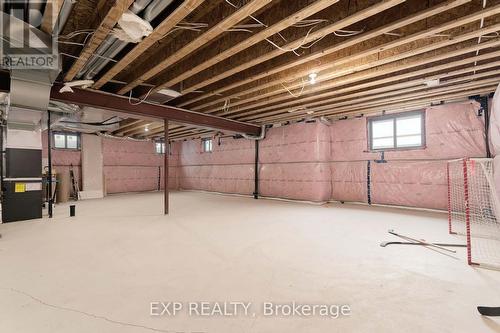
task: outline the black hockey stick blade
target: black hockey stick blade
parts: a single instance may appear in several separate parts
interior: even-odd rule
[[[419,243],[409,242],[389,241],[383,241],[385,242],[381,242],[380,245],[381,247],[385,247],[389,245],[416,245],[425,246],[425,244]],[[431,243],[439,246],[454,247],[467,247],[467,245],[463,244],[456,244],[438,243]]]
[[[480,314],[484,316],[500,316],[500,307],[494,307],[478,306],[477,308]]]

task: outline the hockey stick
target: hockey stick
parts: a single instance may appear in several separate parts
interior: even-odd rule
[[[397,233],[393,230],[392,229],[388,231],[391,234],[401,238],[415,242],[421,243],[423,245],[433,247],[446,251],[454,253],[456,253],[456,251],[454,250],[448,249],[441,246],[430,243],[420,240],[415,239],[407,236],[401,235]]]
[[[415,245],[424,246],[426,245],[421,243],[407,242],[399,242],[383,241],[385,242],[381,242],[380,245],[381,247],[385,247],[389,245]],[[463,244],[455,244],[437,243],[429,243],[431,244],[439,246],[452,247],[467,247],[467,245]]]
[[[500,307],[494,307],[478,306],[477,308],[480,314],[484,316],[500,316]]]

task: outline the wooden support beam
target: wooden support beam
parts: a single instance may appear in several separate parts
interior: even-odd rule
[[[190,111],[178,108],[154,104],[143,102],[139,104],[131,104],[129,98],[112,94],[100,92],[94,90],[86,89],[73,88],[74,93],[61,93],[62,84],[54,84],[51,91],[51,99],[53,100],[86,106],[94,107],[131,115],[145,116],[162,119],[167,119],[182,123],[203,127],[224,130],[232,132],[259,135],[261,130],[259,126],[205,114]]]
[[[114,135],[123,135],[128,131],[129,131],[134,128],[136,128],[145,124],[147,122],[143,120],[135,120],[131,122],[120,126],[120,128],[114,131],[113,134]]]
[[[197,49],[211,42],[215,38],[221,35],[227,30],[240,22],[252,14],[268,5],[273,0],[251,0],[251,1],[231,15],[211,28],[211,29],[183,47],[179,50],[162,61],[151,69],[147,71],[117,92],[120,94],[125,94],[135,87],[158,74],[165,69],[179,61]]]
[[[469,76],[444,82],[442,86],[433,88],[429,88],[423,85],[406,89],[396,90],[383,94],[376,94],[356,101],[342,107],[326,105],[321,107],[307,109],[307,113],[303,111],[292,113],[285,112],[281,114],[269,117],[265,117],[259,118],[258,122],[263,123],[287,120],[292,118],[322,115],[326,112],[333,110],[338,113],[347,112],[366,107],[384,106],[392,101],[402,99],[415,99],[428,97],[430,95],[454,92],[467,91],[465,90],[484,88],[493,85],[497,85],[500,81],[500,70],[493,71]],[[478,79],[489,76],[495,76],[483,80],[468,82],[466,81]],[[465,83],[459,83],[465,81]]]
[[[348,53],[349,55],[327,61],[322,61],[323,64],[315,67],[315,71],[320,74],[317,79],[318,83],[351,71],[359,71],[362,66],[359,65],[355,68],[343,65],[374,55],[379,54],[384,51],[402,46],[434,35],[455,28],[460,27],[478,20],[486,16],[491,16],[500,13],[500,6],[496,6],[490,9],[477,12],[439,25],[395,40],[384,44],[375,46],[354,54]],[[234,98],[243,95],[248,95],[270,87],[277,86],[277,93],[283,90],[281,84],[283,81],[283,76],[286,76],[288,81],[297,80],[307,76],[310,72],[310,69],[300,71],[288,68],[289,70],[285,73],[281,73],[279,77],[252,88],[248,88],[243,91],[233,93],[217,99],[192,108],[194,110],[202,110],[207,107],[221,103],[228,99]],[[324,55],[339,51],[360,43],[367,40],[368,36],[378,35],[401,25],[396,23],[377,29],[378,31],[370,32],[348,41],[339,44],[324,51]],[[451,7],[442,4],[433,10],[425,11],[429,14]],[[377,66],[375,62],[361,65],[367,68]],[[424,16],[420,13],[412,18]],[[311,56],[309,61],[316,59]],[[342,67],[341,70],[333,66]],[[267,76],[273,74],[268,72]],[[241,99],[237,102],[242,103]],[[284,69],[283,65],[280,69]]]
[[[234,67],[227,71],[213,76],[207,80],[183,89],[183,93],[186,94],[195,91],[208,85],[239,73],[245,70],[263,63],[284,54],[289,50],[299,48],[304,42],[304,38],[299,38],[285,45],[281,48],[265,54],[256,58],[249,62],[244,63]],[[351,15],[339,21],[333,23],[323,28],[311,33],[308,38],[309,41],[313,41],[318,39],[361,21],[380,12],[396,6],[407,0],[384,0],[372,6]],[[294,59],[294,63],[301,60]],[[306,61],[310,61],[309,57],[303,57],[309,59]],[[469,0],[458,0],[461,1],[471,1]],[[206,95],[202,95],[203,97],[207,97]],[[323,53],[324,51],[319,52]]]
[[[320,11],[338,2],[340,0],[319,0],[310,4],[310,5],[272,25],[272,26],[254,34],[249,38],[221,52],[212,58],[202,62],[198,65],[193,67],[179,76],[169,79],[156,87],[152,92],[156,92],[164,88],[172,87],[174,85],[208,68],[229,58],[234,55],[247,49],[281,31],[306,18],[311,16]]]
[[[344,111],[339,113],[335,110],[331,110],[315,114],[312,117],[316,118],[321,116],[330,117],[334,116],[365,115],[372,113],[378,113],[384,111],[398,111],[396,112],[415,110],[422,107],[428,106],[432,103],[466,98],[470,96],[488,94],[494,92],[498,85],[497,84],[486,87],[477,88],[469,90],[462,90],[457,92],[433,95],[432,93],[425,97],[420,97],[413,99],[406,100],[404,97],[400,99],[390,101],[375,107],[362,107],[354,109],[348,112]],[[304,116],[289,117],[286,121],[290,121],[299,120],[304,118]],[[279,122],[285,121],[286,120],[281,121],[269,121],[269,124]]]
[[[115,0],[111,1],[107,0],[101,0],[101,8],[105,7],[109,8],[104,17],[90,39],[84,47],[79,56],[70,69],[66,74],[64,78],[65,81],[72,81],[106,38],[114,27],[123,14],[135,0]],[[109,7],[109,3],[113,3],[111,7]]]
[[[472,62],[493,58],[500,52],[491,52],[483,55],[433,66],[412,72],[407,72],[400,74],[395,73],[428,64],[463,55],[483,49],[487,48],[487,44],[491,46],[500,46],[500,41],[492,41],[492,42],[461,49],[451,52],[447,52],[434,57],[421,58],[415,61],[388,67],[386,68],[382,67],[375,70],[364,72],[342,79],[336,80],[335,91],[331,91],[311,96],[306,96],[286,102],[267,106],[253,110],[238,113],[232,115],[242,119],[247,116],[257,114],[263,114],[268,111],[299,106],[303,107],[314,106],[322,103],[322,99],[329,98],[327,101],[335,102],[349,97],[358,98],[360,93],[341,95],[360,90],[366,91],[376,86],[383,85],[377,92],[382,92],[387,90],[394,89],[395,82],[425,75],[429,76],[433,73],[468,64]],[[369,79],[375,79],[367,82],[357,84],[346,87],[342,86]],[[409,82],[404,82],[396,85],[403,85]],[[380,79],[376,79],[378,77],[384,77]],[[437,77],[437,74],[431,77]]]
[[[213,131],[205,130],[196,130],[188,133],[178,134],[180,135],[171,136],[171,139],[174,140],[189,139],[193,139],[203,137],[209,137],[214,135],[215,134]]]
[[[461,42],[480,36],[484,32],[489,33],[498,29],[499,25],[484,28],[485,30],[474,31],[437,42],[432,42],[425,46],[405,52],[397,52],[393,55],[382,58],[376,61],[370,61],[369,56],[378,54],[383,51],[392,49],[436,34],[454,28],[476,21],[490,12],[481,11],[481,13],[475,13],[466,17],[420,32],[414,34],[367,50],[354,55],[347,56],[318,67],[318,76],[317,80],[318,86],[323,82],[338,77],[361,71],[367,69],[372,68],[414,56]],[[232,103],[233,107],[247,103],[251,101],[285,93],[282,84],[283,78],[269,81],[267,84],[255,87],[244,92],[247,97],[243,98],[240,96],[236,102]],[[288,78],[291,80],[296,80],[308,74],[305,72],[293,74]],[[287,89],[291,90],[302,87],[303,83],[299,83],[288,85]],[[205,110],[199,107],[195,107],[194,110],[203,110],[210,113],[221,107]],[[266,93],[262,93],[261,89],[269,88],[274,86],[275,89]],[[500,13],[500,5],[495,8],[492,14]],[[366,58],[366,60],[360,63],[355,61]],[[225,98],[217,99],[218,103],[222,102]],[[204,104],[212,105],[216,104],[215,100],[214,102]],[[236,96],[240,94],[234,94],[228,98]],[[348,65],[351,63],[355,65]]]
[[[120,123],[120,127],[115,131],[113,131],[113,135],[118,135],[123,133],[123,132],[131,127],[141,123],[143,121],[139,119],[135,119],[129,118]]]
[[[349,105],[355,105],[376,95],[381,97],[389,95],[400,88],[405,88],[409,91],[421,89],[425,87],[425,82],[431,79],[438,79],[442,80],[446,78],[465,74],[471,72],[479,71],[500,66],[500,61],[488,62],[484,64],[443,73],[430,75],[432,73],[469,64],[474,64],[474,62],[500,57],[500,51],[469,58],[428,68],[421,70],[393,76],[376,81],[370,82],[372,85],[354,86],[351,90],[358,91],[347,95],[342,95],[342,88],[339,92],[339,96],[332,98],[318,100],[311,103],[298,103],[297,106],[284,109],[278,106],[274,111],[262,112],[258,110],[241,114],[235,119],[247,121],[258,119],[269,119],[269,117],[286,112],[290,112],[299,107],[293,114],[320,111],[323,107],[330,108],[337,108]],[[417,77],[422,75],[429,75],[426,77],[399,83],[390,83],[408,79],[412,77]],[[371,87],[379,86],[379,88],[371,88]]]
[[[357,66],[348,67],[347,71],[338,70],[338,76],[346,75],[369,68],[379,66],[404,59],[409,58],[452,45],[457,44],[475,38],[482,35],[491,33],[500,30],[500,24],[496,24],[489,27],[451,38],[416,49],[401,53],[397,53],[393,56],[382,59],[378,61],[365,63]],[[246,110],[262,107],[275,103],[281,102],[292,99],[299,101],[299,98],[294,98],[283,89],[272,91],[268,93],[262,93],[250,98],[241,99],[232,103],[232,109],[229,113],[240,112]],[[329,89],[334,88],[338,86],[339,82],[334,80],[323,82],[311,87],[304,95],[313,94],[317,97],[319,92]],[[478,47],[483,48],[489,46],[497,45],[498,39],[480,44]],[[443,60],[451,57],[449,51],[446,51],[440,55]],[[215,113],[220,111],[220,107],[202,111],[209,113]],[[287,89],[291,90],[297,88],[298,86],[293,85]],[[240,107],[235,109],[236,105]],[[229,114],[226,111],[225,115]]]
[[[162,131],[163,129],[163,123],[157,122],[148,122],[148,123],[141,127],[132,129],[131,131],[126,133],[128,136],[132,136],[136,135],[141,136],[141,137],[146,136],[152,131],[161,129]]]
[[[186,0],[164,20],[155,28],[153,32],[138,44],[116,64],[110,69],[94,84],[93,88],[98,89],[115,77],[120,72],[129,65],[157,42],[165,37],[166,34],[170,31],[180,22],[198,7],[205,0]]]
[[[40,29],[46,33],[52,35],[54,27],[58,20],[58,17],[62,8],[64,0],[47,0],[45,10],[43,15],[42,22]]]
[[[147,138],[151,138],[159,136],[163,133],[163,124],[160,128],[149,131],[144,137]],[[170,125],[170,126],[169,130],[171,134],[173,133],[180,128],[184,128],[186,126],[184,125]]]

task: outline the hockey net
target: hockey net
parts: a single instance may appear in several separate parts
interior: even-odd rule
[[[464,235],[467,240],[468,263],[500,269],[500,205],[494,180],[493,167],[493,159],[481,159],[465,159],[449,161],[447,166],[448,180],[448,203],[449,233]]]

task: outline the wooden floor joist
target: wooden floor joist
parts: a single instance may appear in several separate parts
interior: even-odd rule
[[[500,23],[495,25],[469,33],[436,43],[406,52],[394,55],[375,62],[371,62],[350,68],[346,74],[352,74],[351,71],[361,71],[371,67],[379,66],[407,58],[409,58],[451,45],[455,44],[479,37],[479,36],[500,30]],[[282,89],[262,94],[245,99],[241,99],[233,103],[231,107],[231,112],[239,112],[260,107],[264,107],[269,104],[281,102],[292,99],[301,100],[300,98],[295,98]],[[313,86],[305,93],[310,94],[314,93],[317,97],[321,91],[334,88],[339,84],[334,80],[332,81],[323,81],[322,84]],[[217,113],[221,108],[214,108],[201,111],[208,113]],[[487,45],[496,45],[497,40],[491,40],[490,42],[486,42],[484,48]],[[450,57],[446,51],[441,55],[446,58]],[[239,106],[238,109],[234,107]],[[294,87],[288,89],[294,89]]]
[[[496,70],[480,74],[470,75],[453,81],[449,86],[447,81],[441,86],[433,88],[429,88],[422,84],[417,88],[394,90],[389,93],[373,95],[367,98],[357,100],[355,105],[351,102],[350,104],[342,106],[328,105],[316,108],[309,108],[305,110],[301,110],[291,115],[294,117],[307,116],[309,113],[315,115],[319,112],[333,109],[337,112],[347,112],[367,105],[372,106],[378,105],[382,106],[386,103],[395,98],[413,98],[426,97],[430,94],[434,94],[446,92],[458,92],[473,88],[480,88],[495,84],[499,81],[500,75],[500,70]],[[269,121],[276,121],[289,118],[291,114],[284,114],[268,117],[259,117],[258,122]],[[456,84],[453,83],[479,79],[493,75],[493,78]]]
[[[361,90],[354,93],[346,94],[342,94],[342,89],[339,89],[340,96],[316,101],[309,103],[305,102],[297,104],[297,106],[290,106],[285,112],[281,106],[268,108],[275,111],[253,111],[240,114],[233,118],[245,121],[271,116],[278,114],[295,110],[300,106],[301,109],[314,111],[318,107],[326,104],[330,107],[339,107],[347,105],[352,105],[363,100],[363,96],[376,94],[382,96],[400,88],[410,87],[421,86],[431,79],[443,79],[451,76],[464,74],[500,66],[500,61],[490,61],[482,65],[474,66],[474,62],[500,57],[500,51],[491,53],[462,60],[435,66],[431,68],[388,77],[371,83],[370,86],[366,85],[352,88],[346,88],[346,90]],[[440,74],[430,74],[432,73],[462,66],[468,64],[473,66]],[[417,76],[427,75],[425,77],[400,83],[390,83],[409,79]],[[371,88],[371,86],[381,86],[377,88]]]
[[[112,135],[159,140],[165,133],[163,119],[169,118],[168,130],[170,139],[181,140],[233,133],[259,134],[261,124],[284,123],[316,119],[323,116],[330,118],[428,106],[433,102],[462,100],[471,94],[489,93],[500,80],[500,12],[500,0],[438,0],[427,2],[416,0],[359,0],[354,4],[346,0],[297,0],[292,3],[282,0],[246,0],[238,4],[225,0],[185,0],[175,1],[152,22],[153,32],[136,45],[130,44],[114,57],[114,63],[108,63],[91,89],[75,89],[75,94],[62,94],[53,89],[52,96],[55,100],[125,112],[124,119]],[[134,0],[82,0],[74,9],[65,30],[66,34],[85,29],[94,31],[83,45],[78,59],[71,63],[71,57],[63,64],[65,71],[58,79],[57,88],[64,81],[73,81],[95,52],[111,34],[114,26]],[[63,0],[48,0],[42,29],[50,33],[49,18],[62,7]],[[166,88],[181,92],[181,96],[167,101],[162,105],[155,102],[160,100],[155,93]],[[61,47],[67,55],[76,55],[81,46]],[[99,13],[88,17],[83,14],[96,2]],[[205,23],[209,26],[192,32],[183,27]],[[431,85],[430,80],[439,81],[437,86]],[[310,73],[318,76],[309,82]],[[131,99],[117,94],[132,94]],[[185,105],[189,110],[176,108]],[[257,19],[264,23],[253,24]]]
[[[78,59],[74,63],[64,77],[65,82],[72,81],[84,66],[86,63],[110,33],[124,13],[130,7],[134,0],[115,0],[111,1],[107,0],[101,0],[98,10],[108,9],[103,19],[88,41],[79,55]],[[108,6],[112,3],[111,7]]]
[[[391,82],[408,79],[415,76],[424,75],[429,75],[437,71],[451,68],[463,65],[469,62],[467,59],[447,63],[415,71],[401,74],[395,74],[395,73],[428,64],[441,61],[454,56],[460,56],[492,47],[500,47],[500,41],[491,41],[483,44],[478,44],[451,52],[446,52],[437,56],[433,56],[398,65],[385,68],[379,68],[366,72],[360,72],[342,79],[338,79],[330,83],[335,86],[335,91],[331,92],[330,91],[312,96],[307,96],[307,92],[303,97],[276,104],[272,104],[252,110],[243,112],[226,112],[231,114],[236,113],[238,117],[261,113],[276,109],[293,107],[295,105],[310,105],[311,101],[320,101],[324,98],[328,98],[339,94],[351,92],[360,89],[367,89],[379,85],[384,85],[387,89],[391,89]],[[489,59],[499,52],[492,52],[493,56],[487,53],[476,59]],[[344,86],[368,80],[371,79],[371,81],[360,83],[353,86],[345,87]],[[383,77],[382,79],[375,79],[378,77]],[[384,77],[389,74],[392,76]]]
[[[363,65],[351,66],[342,66],[352,62],[378,54],[383,51],[396,48],[437,34],[467,24],[480,20],[483,16],[491,16],[500,13],[500,6],[497,6],[494,11],[483,11],[469,15],[465,17],[404,37],[398,39],[357,53],[346,56],[316,67],[316,73],[318,73],[317,82],[319,83],[360,70],[378,66],[392,59],[396,59],[395,57],[383,59],[378,61],[370,61]],[[203,106],[214,105],[225,101],[223,100],[238,97],[237,104],[232,103],[235,106],[243,103],[245,99],[240,96],[249,95],[248,99],[255,99],[250,94],[258,92],[259,99],[270,96],[283,93],[283,78],[277,78],[259,86],[240,92],[232,94],[203,105]],[[304,72],[289,73],[287,77],[291,81],[301,79],[309,74],[309,70]],[[275,91],[269,93],[264,96],[261,91],[270,87],[275,87]],[[442,41],[436,48],[442,47],[454,43],[453,41]],[[292,90],[296,88],[301,87],[301,83],[293,85],[288,85],[287,88]],[[203,110],[206,112],[211,112],[211,110],[206,110],[201,106],[191,108],[194,110]],[[419,48],[420,52],[424,52],[425,48]]]
[[[346,41],[328,48],[294,60],[287,64],[273,68],[260,74],[252,76],[208,93],[201,95],[186,102],[180,104],[180,106],[186,106],[207,98],[258,80],[263,78],[320,58],[324,56],[363,42],[405,26],[444,12],[451,9],[462,5],[472,0],[451,0],[425,10],[375,29],[351,38]],[[247,68],[268,60],[269,56],[265,56],[262,60],[258,59],[247,65],[236,68],[220,75],[221,79],[232,75]],[[347,24],[351,24],[367,17],[361,13],[354,13],[346,23],[336,22],[334,28],[341,29]],[[201,83],[193,87],[193,90],[199,89],[216,81],[220,78],[216,77]],[[191,108],[198,110],[213,104],[213,103],[198,106]],[[185,94],[192,89],[184,89]]]
[[[338,2],[340,0],[319,0],[310,4],[310,5],[265,29],[255,34],[241,42],[221,52],[216,56],[195,66],[181,75],[171,79],[157,86],[152,92],[156,92],[164,88],[168,88],[224,60],[229,58],[234,55],[245,50],[258,43],[304,19]]]
[[[64,0],[47,0],[45,9],[40,29],[44,32],[50,35],[53,35],[55,25],[58,23],[58,18],[64,2]]]
[[[430,93],[426,95],[422,95],[417,97],[407,98],[403,97],[379,103],[375,106],[358,107],[347,111],[345,110],[341,111],[331,110],[320,112],[314,114],[315,118],[323,116],[328,117],[336,115],[340,115],[344,116],[349,115],[365,115],[369,113],[387,111],[392,109],[397,110],[404,110],[404,106],[410,106],[409,110],[416,110],[418,105],[427,104],[433,102],[439,102],[459,98],[466,98],[470,96],[488,94],[495,91],[497,84],[479,87],[459,91],[434,94]],[[303,114],[302,116],[288,117],[286,121],[290,121],[304,119]],[[279,123],[285,120],[278,121],[274,121],[264,121],[261,123]],[[500,79],[497,77],[496,82]]]
[[[199,6],[204,0],[186,0],[164,20],[156,27],[150,35],[145,38],[138,44],[117,63],[111,68],[94,84],[93,88],[98,89],[113,78],[158,41],[160,40],[180,22]]]
[[[473,38],[499,30],[499,25],[496,25],[462,35],[436,42],[420,48],[401,53],[375,61],[369,61],[363,64],[354,66],[342,66],[355,61],[378,53],[382,50],[386,50],[400,46],[428,36],[460,26],[463,22],[470,23],[476,21],[480,16],[488,15],[485,11],[480,14],[472,14],[460,20],[452,22],[418,33],[412,35],[356,54],[342,58],[325,66],[319,66],[317,82],[320,83],[345,75],[366,69],[371,68],[427,52]],[[256,96],[261,99],[271,96],[281,94],[285,92],[281,84],[283,80],[275,80],[267,84],[244,92],[250,96],[246,98],[239,97],[237,101],[231,104],[234,106],[242,105],[249,100],[255,100]],[[219,107],[206,110],[195,107],[192,110],[200,110],[210,113],[215,112]],[[288,89],[293,90],[301,87],[302,83],[288,85]],[[275,90],[264,94],[259,90],[275,86]],[[300,73],[289,80],[295,80],[302,77],[305,73]],[[496,11],[493,15],[500,13],[500,6],[497,6]],[[257,96],[249,95],[256,92]]]
[[[118,91],[119,94],[125,94],[135,87],[156,75],[165,69],[179,61],[197,49],[203,46],[222,34],[232,27],[240,22],[250,15],[268,5],[273,0],[252,0],[244,6],[237,10],[237,11],[214,26],[209,30],[171,55],[167,57],[153,68],[146,72]]]
[[[370,17],[390,8],[394,7],[402,3],[407,0],[384,0],[368,8],[355,13],[339,21],[333,23],[308,35],[308,41],[314,41],[325,36],[332,34],[339,30],[343,29],[347,27]],[[258,57],[249,62],[247,62],[232,68],[229,70],[214,76],[204,81],[193,86],[186,87],[182,91],[186,94],[202,88],[208,85],[226,78],[275,58],[289,52],[286,50],[292,50],[297,48],[304,44],[304,38],[300,38],[281,47],[281,49],[277,49],[271,52]],[[295,63],[296,63],[302,60],[296,60]]]

